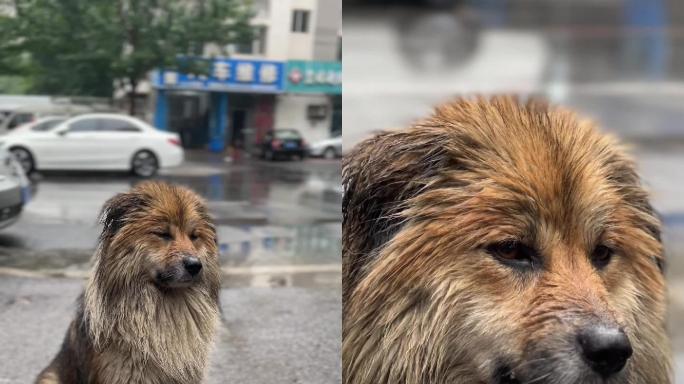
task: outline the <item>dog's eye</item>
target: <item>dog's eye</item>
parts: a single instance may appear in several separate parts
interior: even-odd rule
[[[198,239],[200,237],[195,233],[191,233],[189,237],[191,241],[194,241]]]
[[[168,232],[154,232],[154,235],[164,240],[172,240],[172,235]]]
[[[527,267],[536,265],[538,261],[538,258],[535,251],[531,248],[517,241],[505,241],[490,245],[486,248],[487,252],[503,263],[509,265],[517,267]]]
[[[602,245],[598,245],[593,251],[591,255],[591,261],[594,266],[599,270],[604,268],[608,265],[611,260],[614,253],[612,249],[606,246]]]

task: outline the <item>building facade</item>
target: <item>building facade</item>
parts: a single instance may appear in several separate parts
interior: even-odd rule
[[[206,148],[217,152],[229,147],[250,149],[257,147],[267,131],[279,128],[293,128],[298,130],[309,143],[341,134],[341,3],[337,0],[254,0],[255,16],[251,22],[256,36],[251,43],[227,47],[229,58],[220,57],[225,50],[210,46],[205,48],[206,58],[197,58],[206,66],[208,74],[195,76],[187,73],[159,70],[151,75],[153,122],[159,128],[178,132],[187,148]]]

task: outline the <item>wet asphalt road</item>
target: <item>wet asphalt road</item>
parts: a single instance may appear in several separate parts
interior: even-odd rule
[[[340,162],[312,159],[302,162],[267,162],[251,159],[228,163],[221,157],[197,152],[187,154],[188,159],[181,167],[162,171],[159,179],[188,186],[203,196],[216,223],[223,265],[229,267],[300,265],[324,265],[339,264],[341,228],[341,185]],[[20,220],[12,226],[0,231],[0,266],[34,269],[65,268],[75,269],[83,268],[94,247],[99,231],[97,217],[105,201],[116,194],[127,190],[140,180],[119,174],[70,173],[51,173],[34,176],[34,198],[25,208]]]
[[[217,224],[224,276],[222,293],[223,327],[212,361],[208,383],[331,383],[340,381],[341,307],[340,296],[341,212],[341,185],[340,162],[311,159],[301,162],[266,163],[252,158],[226,163],[223,157],[196,152],[186,154],[186,162],[180,167],[162,172],[157,178],[191,187],[204,197]],[[0,232],[0,383],[29,383],[56,352],[73,312],[73,303],[80,292],[99,230],[97,216],[104,202],[114,194],[128,190],[139,180],[120,174],[84,173],[49,173],[34,176],[34,195],[18,222]]]
[[[208,384],[240,383],[251,384],[261,383],[308,384],[341,383],[340,355],[341,335],[341,317],[340,290],[334,287],[320,287],[313,289],[292,286],[279,288],[249,287],[222,289],[221,299],[224,316],[222,327],[210,365]],[[30,384],[57,352],[73,312],[75,299],[82,289],[82,281],[78,279],[48,278],[24,278],[3,276],[0,281],[0,384]]]

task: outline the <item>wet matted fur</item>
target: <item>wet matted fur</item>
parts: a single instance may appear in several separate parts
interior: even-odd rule
[[[550,383],[566,384],[585,383],[658,384],[670,382],[670,350],[665,328],[666,297],[660,227],[632,163],[613,139],[598,132],[592,123],[567,110],[532,101],[524,102],[512,97],[460,99],[437,108],[433,115],[408,129],[382,133],[359,144],[343,162],[343,376],[345,384]],[[625,331],[634,353],[619,372],[604,378],[590,370],[578,351],[577,332],[585,327],[604,324]]]
[[[204,204],[196,194],[185,188],[158,182],[144,182],[128,192],[117,195],[106,203],[101,215],[103,229],[95,255],[92,274],[78,303],[77,313],[68,330],[61,349],[56,357],[37,379],[40,384],[59,383],[66,384],[87,383],[110,384],[137,383],[141,384],[200,383],[204,375],[211,344],[218,323],[220,279],[216,233]],[[191,276],[183,260],[200,260],[202,269]]]

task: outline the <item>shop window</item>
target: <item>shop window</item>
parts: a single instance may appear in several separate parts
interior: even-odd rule
[[[292,32],[307,33],[309,29],[310,11],[306,10],[294,10],[292,20]]]

